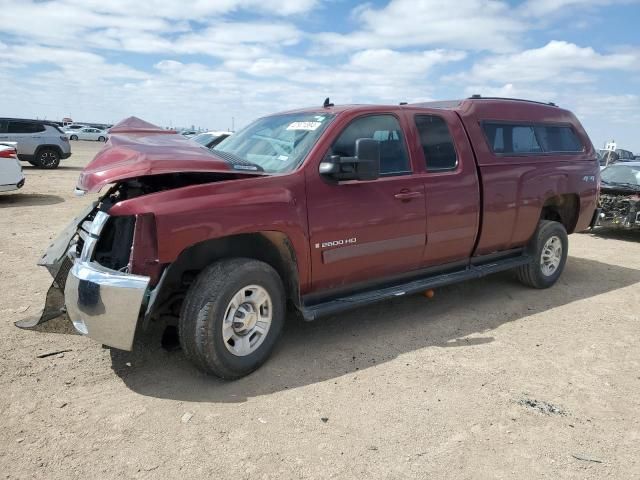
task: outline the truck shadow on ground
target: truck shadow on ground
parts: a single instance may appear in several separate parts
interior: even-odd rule
[[[225,381],[200,372],[188,362],[181,351],[168,352],[146,337],[133,352],[111,351],[112,367],[130,389],[143,395],[187,401],[210,402],[244,402],[249,398],[330,380],[392,360],[405,353],[426,348],[479,348],[495,340],[490,333],[503,324],[516,321],[526,321],[526,317],[551,310],[557,307],[629,286],[640,282],[640,270],[632,269],[581,258],[570,257],[564,273],[556,286],[547,290],[530,289],[519,284],[512,273],[497,274],[483,280],[468,282],[436,290],[435,298],[429,300],[420,295],[396,299],[310,323],[290,318],[276,351],[264,366],[249,376],[236,381]]]
[[[33,206],[43,206],[57,204],[65,200],[61,197],[56,195],[44,194],[14,193],[0,195],[0,209],[5,208]]]

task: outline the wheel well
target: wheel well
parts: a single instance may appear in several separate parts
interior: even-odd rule
[[[568,233],[573,233],[579,216],[579,197],[575,194],[564,194],[551,197],[545,201],[541,211],[540,220],[550,220],[559,222],[563,224]]]
[[[37,158],[40,153],[45,149],[51,149],[56,151],[60,157],[61,155],[62,157],[62,152],[61,148],[57,145],[40,145],[36,150],[35,155],[34,153],[34,158]]]
[[[174,262],[169,265],[159,285],[160,290],[149,313],[151,317],[156,317],[166,314],[177,316],[178,308],[187,289],[201,271],[215,261],[223,258],[244,257],[262,261],[273,267],[281,277],[288,298],[294,305],[299,306],[300,302],[297,262],[294,249],[286,235],[280,232],[267,231],[248,234],[242,234],[209,240],[190,246],[183,251]]]

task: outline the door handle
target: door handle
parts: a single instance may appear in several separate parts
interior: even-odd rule
[[[412,199],[419,198],[423,197],[423,193],[419,191],[415,191],[403,190],[394,195],[394,197],[398,200],[404,201],[408,201]]]

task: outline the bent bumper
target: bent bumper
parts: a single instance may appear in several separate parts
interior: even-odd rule
[[[66,281],[64,296],[67,313],[75,328],[78,332],[106,345],[123,350],[131,350],[139,317],[144,304],[150,277],[123,273],[107,269],[97,264],[76,259],[70,271]]]
[[[54,240],[40,260],[39,265],[46,266],[54,280],[47,293],[44,309],[39,317],[27,319],[16,322],[16,326],[27,329],[52,332],[69,333],[67,326],[70,320],[76,331],[110,347],[131,351],[139,318],[143,315],[148,298],[149,277],[125,273],[106,268],[93,260],[93,253],[101,232],[109,217],[106,213],[96,212],[93,221],[87,220],[88,215],[96,209],[94,202],[69,224],[65,230]],[[61,326],[59,321],[52,329],[45,327],[45,323],[62,316],[67,317]],[[82,251],[78,256],[78,244],[81,240],[83,244]]]

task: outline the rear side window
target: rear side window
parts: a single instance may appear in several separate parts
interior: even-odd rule
[[[391,115],[373,115],[359,118],[350,123],[341,133],[332,146],[332,154],[348,157],[355,157],[355,144],[357,139],[364,138],[374,139],[380,141],[380,175],[396,175],[410,172],[409,161],[401,128],[396,118]]]
[[[568,126],[537,124],[517,124],[490,122],[484,122],[483,127],[487,140],[492,151],[497,154],[512,154],[519,155],[547,153],[574,153],[583,151],[584,147],[572,128]]]
[[[583,146],[572,128],[568,126],[536,126],[535,129],[536,134],[545,152],[579,152],[583,151]]]
[[[40,123],[35,122],[13,121],[8,121],[8,127],[7,132],[10,133],[20,134],[37,133],[45,131],[44,125]]]
[[[427,171],[434,171],[451,170],[456,168],[458,163],[455,147],[448,127],[443,118],[433,115],[417,115],[415,118],[416,126],[418,130],[421,144],[423,150],[426,163]]]

